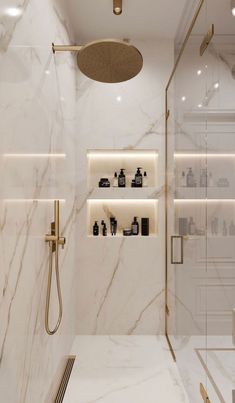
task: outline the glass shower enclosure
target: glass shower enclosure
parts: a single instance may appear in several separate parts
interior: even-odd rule
[[[185,39],[176,51],[176,63],[166,89],[166,242],[167,246],[166,261],[166,334],[173,357],[176,361],[188,393],[190,402],[235,403],[235,328],[235,181],[234,177],[235,157],[235,26],[229,1],[201,0],[198,4],[195,14]]]

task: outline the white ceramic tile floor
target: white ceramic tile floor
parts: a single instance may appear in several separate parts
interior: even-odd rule
[[[63,403],[92,403],[96,402],[103,403],[189,403],[188,399],[181,380],[175,363],[173,362],[164,337],[146,336],[78,336],[74,343],[71,353],[77,356]]]

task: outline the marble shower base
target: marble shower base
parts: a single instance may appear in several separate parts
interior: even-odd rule
[[[176,366],[171,357],[164,337],[146,336],[78,336],[75,341],[71,353],[77,356],[73,369],[64,400],[64,403],[156,403],[189,403]]]

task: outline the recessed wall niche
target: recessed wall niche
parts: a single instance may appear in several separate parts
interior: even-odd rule
[[[88,189],[98,187],[100,178],[108,178],[112,185],[115,171],[119,174],[121,168],[125,169],[126,181],[126,186],[131,188],[131,180],[134,179],[137,167],[142,167],[142,174],[146,170],[148,181],[148,187],[156,187],[158,182],[158,174],[157,170],[158,160],[158,150],[88,150],[87,153],[88,175]]]
[[[104,220],[108,229],[108,236],[110,236],[110,217],[115,217],[117,221],[117,236],[123,236],[123,229],[130,229],[134,216],[138,217],[138,220],[140,228],[140,235],[141,233],[141,218],[149,218],[149,236],[157,236],[157,211],[158,201],[156,200],[114,199],[111,200],[107,199],[89,199],[87,204],[88,222],[88,236],[92,236],[93,232],[93,226],[96,220],[100,226],[102,220]],[[100,228],[100,234],[101,232],[101,226]]]

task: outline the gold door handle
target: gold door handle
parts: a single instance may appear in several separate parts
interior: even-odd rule
[[[184,238],[183,236],[175,235],[173,236],[171,236],[171,264],[183,264],[184,262],[184,253],[183,242]],[[174,246],[175,240],[180,240],[180,258],[179,260],[175,260],[174,257]]]

